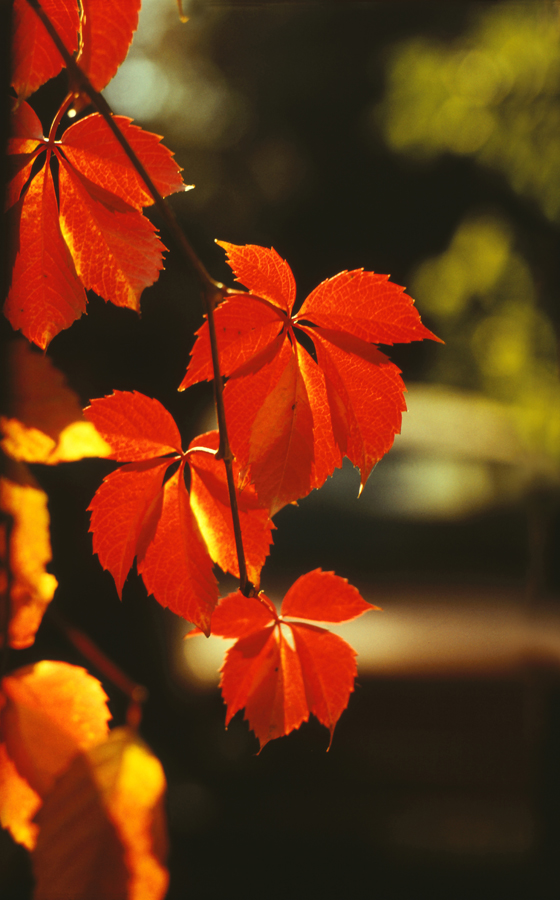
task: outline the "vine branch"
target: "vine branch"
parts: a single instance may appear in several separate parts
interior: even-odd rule
[[[134,728],[139,726],[141,720],[142,704],[148,699],[148,691],[144,686],[135,682],[127,675],[81,630],[67,622],[65,618],[50,606],[47,612],[49,617],[70,642],[93,667],[97,669],[104,678],[120,690],[129,699],[129,706],[127,712],[127,724]]]
[[[37,14],[62,57],[70,74],[75,96],[82,92],[87,96],[97,111],[101,114],[149,191],[156,207],[183,256],[193,268],[200,283],[209,327],[214,379],[214,391],[220,443],[217,458],[224,460],[240,576],[240,591],[247,596],[254,595],[254,587],[248,579],[233,472],[233,456],[229,442],[223,398],[223,382],[220,370],[214,315],[215,306],[230,293],[236,293],[211,277],[180,227],[172,210],[160,193],[143,164],[121,131],[106,100],[93,86],[67,49],[51,21],[37,0],[26,0]]]

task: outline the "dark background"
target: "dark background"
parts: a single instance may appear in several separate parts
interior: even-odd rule
[[[435,670],[428,678],[361,677],[326,755],[327,735],[315,721],[257,753],[258,745],[239,714],[225,733],[224,710],[218,691],[200,691],[176,675],[177,644],[186,628],[147,595],[138,576],[130,575],[120,604],[112,580],[91,554],[87,506],[111,462],[89,461],[33,469],[51,499],[53,571],[60,583],[52,605],[83,630],[132,677],[150,690],[140,733],[163,763],[169,783],[170,899],[368,897],[385,900],[557,897],[560,840],[558,759],[560,747],[557,676],[550,668],[523,667],[505,677],[452,678]],[[526,252],[536,254],[546,283],[547,311],[556,320],[558,230],[534,205],[514,194],[505,179],[468,159],[445,155],[423,166],[394,154],[365,126],[365,111],[383,97],[386,54],[395,41],[422,34],[451,43],[487,3],[199,3],[191,4],[189,27],[227,83],[249,99],[251,121],[230,145],[205,147],[169,134],[159,122],[141,123],[163,132],[190,180],[203,190],[205,174],[219,170],[218,185],[204,204],[188,193],[171,201],[192,243],[214,277],[232,282],[216,239],[274,246],[292,266],[301,300],[322,279],[354,266],[389,273],[395,282],[406,285],[417,262],[442,251],[472,203],[490,204],[511,216],[527,236]],[[274,546],[262,579],[265,590],[284,590],[296,576],[319,566],[345,576],[372,600],[399,586],[413,602],[418,588],[491,587],[522,595],[531,563],[531,497],[521,503],[450,522],[365,518],[303,502],[278,514]],[[196,283],[164,233],[171,250],[158,283],[144,293],[141,318],[91,296],[88,314],[54,340],[48,352],[84,402],[115,390],[137,390],[158,398],[174,415],[187,442],[197,433],[212,395],[205,385],[177,394],[202,311]],[[259,192],[253,175],[275,141],[299,148],[292,188],[274,197]],[[47,657],[87,665],[47,615],[32,649],[10,653],[10,669]],[[7,900],[28,897],[29,873],[24,852],[2,835],[3,896]],[[540,542],[540,590],[551,597],[558,593],[557,518],[552,504]],[[444,347],[426,342],[389,351],[408,381],[422,381]],[[63,76],[41,89],[32,102],[46,126],[65,90]],[[105,684],[116,724],[123,722],[127,704],[115,687]],[[510,821],[530,823],[518,840]],[[457,842],[446,839],[455,827]]]

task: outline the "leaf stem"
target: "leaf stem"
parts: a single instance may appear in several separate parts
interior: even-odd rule
[[[48,616],[63,633],[71,644],[81,653],[84,658],[129,699],[129,706],[127,712],[127,723],[132,727],[136,728],[140,724],[141,716],[141,707],[148,697],[148,691],[144,686],[135,682],[127,675],[80,629],[72,625],[55,609],[49,607]]]
[[[248,578],[239,515],[233,468],[233,455],[229,443],[223,399],[223,385],[220,369],[214,315],[215,306],[227,295],[237,293],[212,278],[197,255],[177,221],[175,215],[158,190],[144,166],[114,120],[112,112],[104,97],[94,88],[86,74],[79,67],[67,49],[51,21],[37,0],[27,0],[42,22],[66,64],[72,80],[75,95],[82,91],[88,96],[91,102],[104,119],[148,189],[160,214],[182,253],[194,270],[201,285],[210,334],[214,379],[214,392],[220,439],[220,446],[216,457],[224,460],[240,576],[240,591],[247,596],[253,596],[255,588]]]
[[[73,93],[69,93],[64,100],[59,108],[55,117],[50,127],[48,138],[49,143],[54,143],[56,135],[56,132],[64,115],[70,106],[74,98]]]

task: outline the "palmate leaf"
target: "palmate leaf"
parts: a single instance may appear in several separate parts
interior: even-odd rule
[[[412,299],[386,276],[360,270],[343,272],[318,286],[294,315],[295,281],[287,263],[273,250],[252,245],[240,246],[218,242],[228,252],[228,263],[249,292],[230,295],[216,310],[215,317],[222,374],[228,377],[224,395],[231,447],[237,460],[255,486],[259,499],[274,512],[321,486],[346,455],[360,469],[362,489],[375,463],[388,451],[401,427],[405,387],[398,368],[373,345],[438,338],[423,326]],[[179,389],[213,377],[208,328],[206,322],[199,331],[187,373]],[[316,361],[297,339],[303,332],[314,344]]]
[[[116,392],[111,396],[95,400],[84,412],[111,449],[110,457],[121,462],[133,460],[106,477],[90,504],[93,547],[103,567],[113,574],[119,596],[134,560],[148,590],[162,604],[209,633],[210,619],[218,598],[217,583],[213,573],[214,563],[239,578],[239,573],[224,464],[215,458],[218,442],[217,432],[210,432],[194,439],[186,451],[182,451],[179,432],[171,416],[160,403],[139,393]],[[253,489],[248,487],[238,493],[240,521],[249,577],[257,585],[271,542],[272,523],[267,510],[257,499]],[[190,466],[191,478],[190,495],[185,485],[184,467]],[[164,483],[169,466],[178,468]],[[234,475],[239,479],[239,469],[235,466]]]
[[[101,115],[95,113],[71,125],[64,133],[60,141],[51,143],[43,137],[39,120],[29,105],[24,102],[13,114],[13,134],[8,149],[15,168],[7,189],[16,251],[12,281],[4,310],[13,327],[21,330],[28,339],[45,348],[53,337],[82,315],[86,308],[86,287],[115,304],[138,311],[142,291],[156,280],[162,267],[163,246],[155,228],[141,210],[154,201]],[[127,117],[115,116],[115,120],[141,160],[149,169],[156,186],[163,196],[186,188],[171,152],[160,143],[160,137],[134,126]],[[53,155],[58,159],[58,202],[49,163]],[[45,162],[24,191],[34,163],[44,152]]]
[[[212,635],[238,639],[225,656],[220,685],[227,708],[226,727],[235,714],[242,709],[262,748],[269,740],[286,735],[297,728],[313,714],[330,732],[331,741],[336,723],[347,705],[357,671],[354,651],[342,638],[310,622],[338,623],[351,620],[376,607],[364,601],[357,590],[341,577],[318,569],[299,578],[286,594],[279,615],[269,599],[261,592],[258,598],[246,598],[239,591],[221,599],[212,617]],[[293,617],[309,621],[292,621]]]

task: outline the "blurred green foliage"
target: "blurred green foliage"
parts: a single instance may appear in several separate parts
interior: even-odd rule
[[[444,153],[472,156],[477,163],[497,170],[506,178],[512,191],[536,202],[554,226],[560,221],[560,20],[556,3],[504,3],[485,9],[456,43],[444,45],[420,37],[396,46],[389,61],[387,94],[376,111],[389,147],[424,161]],[[410,288],[422,311],[431,313],[436,332],[447,342],[447,353],[441,354],[431,374],[432,379],[453,386],[477,390],[508,405],[528,448],[560,461],[560,388],[557,341],[552,321],[539,306],[539,292],[531,266],[520,249],[514,223],[503,214],[483,213],[474,209],[461,221],[444,253],[423,262],[414,273]]]
[[[485,10],[468,32],[457,43],[444,45],[424,38],[413,39],[399,46],[393,54],[388,70],[388,89],[384,101],[378,109],[387,141],[395,150],[426,158],[445,152],[474,156],[479,162],[497,169],[504,174],[515,191],[533,198],[549,219],[560,223],[560,57],[559,52],[560,22],[558,6],[552,3],[533,2],[500,4]]]

